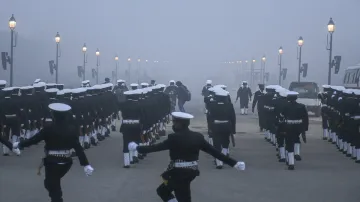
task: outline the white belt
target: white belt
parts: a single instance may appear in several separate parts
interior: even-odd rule
[[[71,155],[71,151],[69,150],[49,150],[48,153],[50,155]]]
[[[174,167],[179,168],[187,167],[196,166],[198,165],[198,162],[197,161],[194,161],[190,162],[180,162],[174,163]]]
[[[123,120],[122,123],[125,124],[138,124],[141,122],[138,120]]]
[[[286,120],[285,122],[289,124],[301,124],[302,122],[302,120]]]
[[[355,120],[359,120],[360,118],[360,116],[352,116],[351,118]]]
[[[323,107],[327,107],[327,105],[325,104],[320,105]]]
[[[214,120],[214,123],[217,124],[224,123],[228,123],[230,121],[222,120]]]
[[[47,118],[46,117],[45,122],[52,122],[52,119],[51,118]]]
[[[12,114],[8,115],[5,115],[6,118],[15,118],[16,116],[16,114]]]

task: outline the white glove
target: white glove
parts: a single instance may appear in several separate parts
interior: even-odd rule
[[[235,169],[240,170],[245,170],[245,162],[237,162],[235,166],[234,167]]]
[[[12,149],[12,152],[16,154],[18,156],[22,155],[21,154],[21,152],[17,147],[16,149]]]
[[[19,142],[15,142],[14,144],[13,142],[13,150],[16,149],[18,149]]]
[[[84,171],[87,176],[91,176],[94,170],[90,165],[88,165],[84,167]]]
[[[128,145],[129,152],[130,151],[136,151],[136,150],[138,146],[139,145],[134,142],[130,142]]]

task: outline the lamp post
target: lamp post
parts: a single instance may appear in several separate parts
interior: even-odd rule
[[[58,31],[55,37],[56,47],[56,65],[55,63],[56,67],[56,74],[55,83],[58,83],[58,75],[59,69],[58,64],[58,60],[60,56],[59,53],[59,44],[61,39]]]
[[[14,30],[16,26],[16,21],[14,17],[14,14],[12,14],[11,18],[9,20],[9,27],[11,31],[11,44],[10,61],[10,87],[14,86],[13,85],[13,60],[14,62],[13,57],[13,48],[17,46],[14,45]]]
[[[266,61],[266,57],[265,54],[262,58],[262,63],[261,74],[260,72],[261,76],[261,81],[263,85],[265,82],[265,78],[264,80],[265,73]]]
[[[131,58],[130,57],[127,59],[128,63],[128,80],[131,84]]]
[[[279,84],[281,87],[281,83],[282,69],[282,59],[283,49],[281,46],[278,51],[279,53]]]
[[[331,85],[331,77],[332,61],[332,51],[333,47],[332,46],[333,38],[333,34],[335,30],[335,24],[331,17],[327,26],[328,30],[328,31],[330,35],[329,49],[328,47],[327,50],[329,50],[329,62],[328,79],[328,85]]]
[[[100,63],[99,59],[100,53],[98,48],[96,51],[97,60],[97,64],[96,77],[96,82],[98,85],[99,71],[99,67]]]
[[[86,59],[86,57],[87,47],[85,42],[82,48],[83,56],[83,81],[85,81],[85,76],[86,78],[85,73],[85,66],[87,62]]]
[[[300,82],[301,67],[302,53],[302,48],[304,41],[302,37],[300,36],[298,40],[299,52],[298,58],[299,62],[298,67],[298,82]]]
[[[253,87],[254,79],[254,68],[256,60],[254,59],[253,59],[251,64],[250,75],[251,73],[250,78],[250,88]]]
[[[115,70],[116,82],[118,78],[118,62],[119,58],[116,54],[115,58],[116,68]]]

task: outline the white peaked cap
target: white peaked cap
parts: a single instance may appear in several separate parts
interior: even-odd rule
[[[170,80],[169,83],[175,83],[175,80]]]
[[[17,88],[13,87],[6,87],[8,88],[3,88],[2,91],[11,91]]]
[[[351,89],[346,89],[342,91],[344,92],[342,93],[348,94],[352,94],[355,92]]]
[[[149,86],[149,84],[147,83],[141,83],[142,86]]]
[[[55,111],[62,112],[70,111],[71,109],[71,107],[69,105],[61,103],[51,103],[53,104],[49,104],[48,106],[51,110]]]
[[[280,86],[279,87],[275,87],[275,91],[279,93],[283,91],[284,91],[288,90]]]
[[[4,80],[0,80],[0,85],[6,85],[8,83]]]
[[[242,81],[242,84],[247,84],[247,81]]]
[[[284,89],[280,91],[279,94],[281,97],[287,97],[287,93],[290,92],[286,89]]]
[[[129,85],[132,87],[138,87],[138,84],[137,83],[133,83]]]
[[[143,90],[141,89],[136,89],[138,90],[132,90],[126,91],[125,90],[124,95],[131,95],[142,94]]]
[[[321,86],[324,88],[330,88],[331,86],[326,84]]]
[[[290,91],[286,92],[287,97],[288,96],[292,96],[299,95],[299,93],[294,91]]]
[[[24,86],[19,89],[24,90],[32,89],[35,87],[32,86]]]
[[[212,84],[212,80],[208,80],[207,79],[206,84]]]
[[[161,88],[165,88],[167,86],[163,84],[157,84],[156,87],[160,89]]]
[[[54,93],[60,91],[56,88],[49,88],[51,89],[46,89],[45,92],[52,93]]]
[[[224,90],[222,88],[216,89],[215,89],[214,93],[215,91],[215,95],[220,96],[228,96],[229,94],[229,92]]]
[[[175,118],[188,120],[194,118],[194,116],[190,114],[182,112],[172,112],[172,116]]]
[[[46,83],[46,86],[57,85],[56,83]]]
[[[118,82],[116,83],[119,83],[124,82],[125,84],[125,80],[120,79],[116,81]]]
[[[340,86],[330,86],[331,89],[339,91],[343,91],[345,88],[346,87]]]
[[[222,84],[218,84],[220,85],[215,85],[214,88],[227,88],[227,86]]]
[[[352,89],[352,92],[356,95],[360,95],[360,90],[358,89]]]
[[[87,84],[91,82],[88,80],[84,80],[86,81],[82,81],[82,84]]]
[[[75,89],[70,90],[73,91],[71,92],[76,94],[78,93],[81,93],[86,92],[87,89],[85,88],[77,88]]]
[[[42,79],[37,79],[33,82],[35,83],[39,83],[41,80]]]
[[[46,85],[46,83],[44,82],[37,82],[39,83],[35,83],[33,86],[37,88],[41,87],[45,87]]]

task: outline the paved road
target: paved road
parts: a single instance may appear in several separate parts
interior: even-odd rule
[[[285,164],[277,162],[274,147],[264,141],[262,135],[258,132],[256,116],[252,115],[244,116],[238,115],[238,121],[236,139],[237,148],[231,148],[231,155],[246,162],[247,168],[246,172],[239,172],[229,167],[219,170],[215,169],[210,156],[206,154],[201,154],[200,161],[201,175],[192,183],[193,199],[197,202],[230,202],[234,201],[251,202],[332,202],[344,201],[349,202],[360,202],[360,166],[338,152],[334,146],[321,140],[321,132],[320,125],[314,121],[311,125],[307,144],[303,144],[303,161],[297,162],[295,171],[287,171]],[[167,152],[150,154],[146,159],[132,168],[127,170],[122,168],[121,134],[113,132],[112,137],[102,142],[100,146],[86,151],[92,165],[96,170],[93,176],[89,177],[85,176],[76,159],[71,170],[62,181],[64,196],[65,201],[110,202],[120,201],[125,202],[137,202],[141,201],[154,202],[160,201],[156,194],[155,189],[161,181],[159,175],[167,165],[168,159]],[[43,177],[36,176],[36,169],[42,156],[42,144],[26,149],[21,157],[0,157],[0,202],[23,202],[28,201],[44,202],[48,201],[47,194],[43,187]],[[193,129],[204,132],[205,119],[201,113],[202,108],[189,108],[197,117],[192,124]]]

